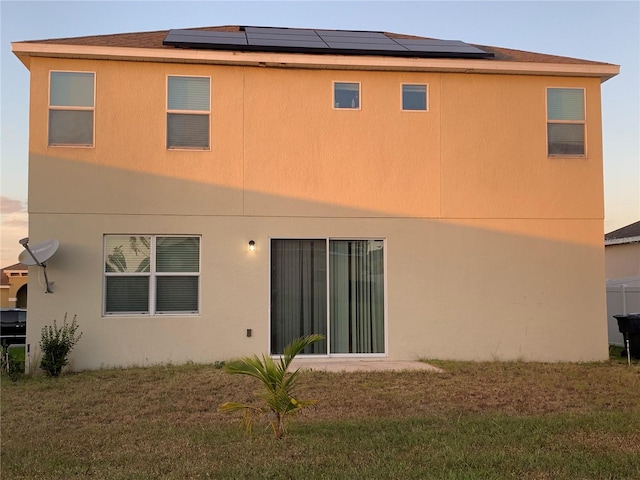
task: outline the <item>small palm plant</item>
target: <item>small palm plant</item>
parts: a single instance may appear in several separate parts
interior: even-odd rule
[[[315,342],[323,340],[325,336],[315,334],[295,339],[285,347],[283,356],[279,360],[275,360],[269,356],[263,354],[261,358],[256,355],[252,357],[247,357],[225,364],[224,369],[227,373],[247,375],[260,379],[265,388],[261,395],[265,403],[261,406],[231,402],[227,402],[220,406],[218,410],[227,412],[244,410],[243,423],[249,432],[256,417],[267,416],[276,438],[281,438],[285,432],[285,421],[288,416],[293,416],[302,409],[316,403],[314,400],[302,400],[295,398],[293,393],[298,377],[299,370],[288,372],[288,368],[296,355]]]

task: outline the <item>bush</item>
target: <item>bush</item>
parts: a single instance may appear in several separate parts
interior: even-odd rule
[[[40,348],[42,352],[42,357],[40,366],[49,377],[58,377],[64,366],[68,365],[68,360],[69,354],[72,349],[78,342],[82,335],[82,331],[77,335],[78,326],[76,320],[77,315],[74,315],[71,323],[67,325],[67,314],[65,314],[62,326],[59,329],[54,318],[53,326],[43,326],[40,343]]]

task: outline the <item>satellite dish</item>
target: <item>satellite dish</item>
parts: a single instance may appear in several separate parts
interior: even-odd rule
[[[52,239],[29,246],[27,245],[28,239],[24,246],[25,250],[21,252],[18,259],[23,265],[40,265],[42,264],[52,257],[59,247],[60,243],[58,239]]]

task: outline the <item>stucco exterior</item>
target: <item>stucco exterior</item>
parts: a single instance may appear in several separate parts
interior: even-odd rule
[[[621,279],[633,277],[640,277],[640,242],[632,243],[610,245],[606,246],[606,279]]]
[[[1,279],[0,290],[0,306],[3,308],[26,308],[27,299],[28,267],[19,263],[3,268],[0,272]]]
[[[56,237],[62,245],[47,266],[54,293],[48,294],[36,284],[29,285],[28,343],[35,349],[42,326],[75,313],[84,336],[73,352],[72,368],[80,369],[161,363],[206,362],[269,351],[270,271],[269,243],[272,238],[373,238],[385,241],[385,358],[400,360],[427,358],[484,360],[575,361],[602,360],[608,356],[604,281],[602,149],[600,95],[602,75],[471,73],[441,71],[442,67],[414,71],[406,66],[359,68],[293,65],[282,68],[227,62],[127,61],[109,58],[63,58],[58,55],[28,55],[23,44],[14,47],[27,61],[31,76],[29,166],[29,233],[33,242]],[[111,234],[187,234],[201,237],[199,314],[195,315],[104,315],[104,236]],[[89,148],[47,147],[49,71],[95,71],[95,145]],[[211,77],[211,149],[204,151],[169,150],[165,148],[167,75]],[[586,156],[549,158],[546,147],[546,87],[574,87],[586,90]],[[331,108],[334,81],[360,82],[361,109],[344,111]],[[428,111],[408,112],[400,109],[400,89],[403,82],[428,85]],[[255,240],[256,251],[247,251],[248,240]]]
[[[637,284],[640,279],[640,221],[627,225],[605,235],[605,253],[606,275],[607,281],[619,281],[625,283],[629,283],[633,281]]]

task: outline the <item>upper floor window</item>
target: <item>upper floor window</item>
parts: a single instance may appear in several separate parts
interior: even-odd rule
[[[402,111],[427,111],[427,86],[424,84],[402,84]]]
[[[206,150],[210,148],[210,77],[175,76],[168,76],[167,101],[167,149],[199,149]]]
[[[334,82],[334,108],[339,109],[360,109],[360,84],[356,82]]]
[[[581,88],[547,88],[547,124],[548,156],[585,156],[585,91]]]
[[[113,235],[106,235],[104,242],[105,250],[104,259],[105,291],[104,310],[105,314],[194,314],[199,312],[200,239],[198,236]]]
[[[94,138],[95,74],[88,72],[69,72],[51,71],[50,77],[48,146],[93,146]]]

